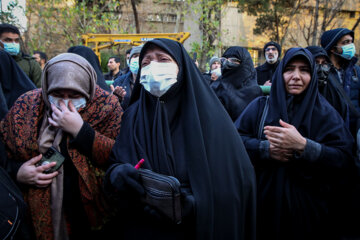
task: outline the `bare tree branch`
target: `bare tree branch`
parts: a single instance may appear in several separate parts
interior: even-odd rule
[[[137,9],[135,0],[131,0],[131,4],[134,15],[135,25],[136,29],[136,33],[140,33],[140,26],[139,22]]]

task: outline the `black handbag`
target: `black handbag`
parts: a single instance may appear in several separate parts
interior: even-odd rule
[[[145,195],[142,200],[145,203],[154,208],[170,219],[177,224],[181,223],[181,214],[180,183],[177,178],[157,173],[147,169],[138,169],[140,175],[142,183],[145,189]]]
[[[1,166],[0,169],[0,239],[13,239],[15,235],[19,232],[20,226],[24,218],[27,207],[23,199],[22,194],[20,190],[7,173]]]

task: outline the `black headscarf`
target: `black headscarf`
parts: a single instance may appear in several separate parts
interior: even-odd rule
[[[0,118],[1,120],[14,103],[19,96],[28,91],[35,89],[37,87],[33,83],[21,69],[18,65],[9,54],[4,51],[0,50],[0,84],[1,82],[0,89]]]
[[[211,83],[211,87],[223,105],[234,122],[250,102],[257,97],[262,95],[261,89],[257,83],[257,74],[255,69],[250,55],[248,51],[244,48],[235,46],[227,49],[223,55],[223,57],[228,58],[233,57],[238,58],[241,62],[240,66],[236,68],[232,69],[222,69],[222,76],[215,82]]]
[[[239,59],[241,62],[240,66],[234,69],[226,69],[222,70],[221,81],[225,83],[229,83],[236,89],[240,89],[244,87],[253,86],[257,86],[257,80],[256,71],[254,67],[252,59],[248,50],[242,47],[235,46],[229,48],[224,52],[223,57],[226,58],[234,57]]]
[[[321,47],[317,46],[309,46],[305,48],[310,51],[314,58],[321,56],[325,57],[327,61],[327,62],[331,62],[325,49]]]
[[[28,91],[35,89],[36,87],[34,84],[22,70],[9,54],[2,50],[0,50],[0,120],[5,117],[5,116],[8,111],[12,106],[19,96]],[[0,166],[5,167],[5,163],[7,163],[6,156],[6,152],[4,146],[2,142],[0,142]]]
[[[283,60],[279,65],[276,71],[273,81],[270,94],[270,106],[277,106],[275,107],[270,107],[268,115],[264,125],[279,125],[279,119],[294,125],[302,135],[316,141],[321,142],[326,135],[333,131],[331,124],[335,124],[329,121],[329,115],[335,115],[337,114],[324,98],[318,93],[318,84],[315,63],[312,55],[308,50],[301,48],[295,48],[288,50]],[[309,62],[311,69],[311,80],[307,88],[300,96],[292,97],[287,95],[285,88],[282,75],[286,66],[294,57],[299,55],[302,56]],[[292,100],[297,102],[297,98],[301,98],[300,104],[298,104],[297,109],[289,119],[288,108]],[[323,118],[323,122],[319,120]]]
[[[160,98],[155,97],[146,91],[138,81],[141,74],[141,64],[132,96],[130,105],[123,115],[121,131],[113,148],[111,160],[117,162],[129,162],[135,165],[141,158],[145,159],[144,168],[149,168],[156,172],[177,177],[182,183],[188,181],[195,198],[196,206],[196,239],[254,239],[255,209],[254,171],[242,142],[231,121],[218,100],[207,84],[203,80],[201,74],[181,44],[172,40],[162,39],[155,39],[145,44],[141,52],[139,62],[141,62],[148,48],[154,45],[166,51],[177,63],[179,68],[178,81]]]
[[[337,79],[337,73],[332,64],[329,58],[325,49],[321,47],[317,46],[308,46],[306,49],[310,51],[315,59],[320,56],[325,57],[330,69],[325,84],[318,84],[319,91],[326,99],[338,112],[342,117],[347,124],[349,120],[349,110],[352,110],[356,114],[356,110],[351,101],[344,91],[343,88]]]
[[[98,58],[94,52],[89,47],[83,46],[72,46],[74,47],[70,47],[67,52],[77,54],[85,58],[92,66],[95,70],[97,75],[97,84],[103,89],[107,91],[110,91],[110,89],[108,85],[106,84],[105,79],[102,73],[100,63]]]
[[[259,239],[309,239],[309,235],[318,239],[314,234],[329,234],[321,227],[329,217],[328,213],[331,199],[329,197],[336,185],[343,181],[347,167],[352,165],[352,158],[351,153],[353,142],[351,135],[340,116],[335,110],[318,92],[315,64],[311,54],[308,50],[301,48],[295,48],[288,50],[276,71],[272,84],[269,100],[269,109],[264,125],[279,126],[280,119],[296,127],[302,136],[321,144],[321,152],[317,159],[308,159],[301,156],[298,160],[294,157],[285,163],[273,160],[268,155],[265,160],[260,155],[260,146],[266,138],[262,135],[261,140],[257,137],[265,103],[265,97],[258,98],[249,104],[236,123],[239,132],[242,136],[249,154],[253,162],[256,162],[256,167],[258,190],[258,213]],[[311,70],[311,80],[307,88],[298,96],[287,94],[284,83],[283,74],[285,68],[290,61],[300,56],[309,63]]]

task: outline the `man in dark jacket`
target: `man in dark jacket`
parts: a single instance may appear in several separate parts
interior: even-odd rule
[[[139,57],[142,47],[142,45],[139,46],[133,47],[130,53],[129,58],[129,68],[131,70],[127,73],[122,75],[115,79],[112,87],[113,89],[113,93],[117,96],[119,97],[121,105],[124,111],[126,109],[129,103],[133,88],[136,78],[139,67]],[[123,95],[124,90],[125,91],[125,95],[123,97]]]
[[[354,32],[348,29],[344,28],[339,28],[325,31],[321,37],[321,45],[327,52],[331,61],[335,68],[334,69],[335,76],[354,106],[357,111],[350,111],[350,129],[355,139],[356,137],[356,133],[359,128],[360,94],[359,95],[360,87],[359,79],[360,73],[360,68],[356,64],[358,60],[355,56],[355,46],[353,42],[354,40]]]
[[[31,80],[35,83],[36,87],[41,87],[41,73],[42,71],[39,64],[35,60],[35,59],[23,53],[20,49],[20,33],[18,28],[12,25],[4,23],[5,24],[0,24],[0,41],[4,46],[4,50],[9,53],[19,66]]]
[[[266,43],[263,50],[264,51],[264,55],[266,59],[266,62],[262,65],[256,68],[257,74],[257,81],[259,85],[271,85],[271,80],[274,73],[279,62],[279,58],[281,54],[281,46],[277,43],[272,41],[267,43]]]
[[[118,77],[122,75],[122,73],[120,70],[120,58],[116,56],[113,56],[108,59],[108,63],[107,66],[110,72],[104,75],[105,80],[114,80]]]
[[[360,106],[360,83],[359,79],[360,73],[360,68],[356,64],[358,60],[355,56],[356,49],[354,43],[354,32],[345,28],[339,28],[325,31],[321,37],[321,45],[327,52],[331,61],[334,66],[334,74],[345,93],[349,98],[354,107],[350,109],[350,130],[354,138],[357,139],[357,158],[359,159],[360,142],[357,136],[359,133],[360,120],[359,116]],[[350,196],[346,196],[345,194],[341,194],[343,199],[352,199],[345,204],[347,209],[340,211],[344,214],[338,217],[344,219],[342,229],[343,227],[343,239],[359,239],[360,235],[358,229],[360,222],[357,218],[360,213],[360,208],[358,203],[360,200],[360,196],[359,171],[357,171],[357,175],[353,176],[349,174],[351,176],[347,187],[352,191]],[[356,171],[357,167],[350,165],[351,173]],[[359,167],[358,161],[355,162]]]

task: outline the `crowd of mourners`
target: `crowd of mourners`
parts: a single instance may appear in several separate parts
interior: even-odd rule
[[[272,41],[265,44],[263,51],[266,62],[255,68],[247,48],[238,46],[228,47],[221,57],[213,56],[209,62],[209,71],[202,73],[181,43],[166,39],[155,39],[126,51],[126,68],[120,69],[120,56],[110,56],[107,65],[109,72],[103,75],[98,57],[89,47],[72,45],[67,51],[48,60],[45,52],[35,51],[32,57],[20,50],[21,35],[17,27],[9,24],[0,25],[0,239],[30,240],[113,239],[156,239],[257,240],[270,239],[287,240],[328,239],[341,240],[360,239],[360,84],[353,30],[339,28],[326,31],[321,35],[321,46],[295,47],[283,51],[279,44]]]

